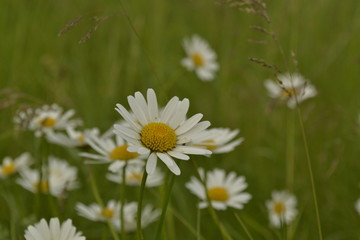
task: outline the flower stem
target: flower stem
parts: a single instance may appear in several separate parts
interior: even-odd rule
[[[161,239],[161,235],[162,227],[164,223],[165,218],[167,209],[171,194],[172,190],[175,180],[175,175],[169,172],[167,173],[171,175],[170,176],[169,183],[167,189],[164,199],[162,210],[162,211],[157,229],[155,236],[155,240],[157,240]]]
[[[250,240],[254,240],[254,239],[250,233],[250,232],[240,217],[239,214],[238,215],[235,211],[234,214],[236,218],[244,230],[246,234]]]
[[[287,130],[286,149],[287,149],[286,156],[287,161],[286,168],[286,181],[287,189],[292,192],[293,191],[294,179],[294,175],[295,171],[294,170],[295,160],[294,156],[295,156],[294,152],[295,152],[295,112],[293,111],[288,111],[287,114],[287,127],[286,125]]]
[[[122,240],[125,240],[126,236],[125,228],[124,213],[125,198],[126,188],[126,173],[127,163],[126,161],[125,165],[122,170],[122,178],[121,191],[120,202],[121,200],[120,218],[121,236]]]
[[[200,240],[201,238],[201,233],[200,235],[201,229],[200,231],[201,223],[201,215],[200,208],[198,205],[197,212],[197,217],[196,232],[196,240]]]
[[[137,239],[139,240],[143,240],[142,229],[142,225],[141,227],[142,221],[142,205],[144,194],[145,187],[146,181],[148,175],[146,171],[146,168],[144,168],[144,171],[142,179],[140,191],[140,195],[137,210]]]

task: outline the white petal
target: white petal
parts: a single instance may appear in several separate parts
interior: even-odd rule
[[[147,93],[148,111],[149,117],[151,122],[156,121],[157,121],[159,113],[158,108],[158,104],[156,95],[153,89],[148,89]]]
[[[200,121],[203,116],[202,114],[198,113],[185,121],[180,127],[175,130],[175,132],[178,136],[179,135],[183,134],[188,131],[193,127]]]
[[[151,153],[147,161],[146,166],[146,170],[149,175],[153,174],[155,171],[157,163],[157,157],[156,153]]]

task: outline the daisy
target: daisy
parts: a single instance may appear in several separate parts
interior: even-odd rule
[[[140,163],[138,164],[134,164],[127,166],[126,170],[125,175],[126,184],[132,186],[140,186],[141,184],[144,171],[144,163]],[[149,175],[146,180],[146,186],[149,187],[153,187],[158,186],[163,184],[164,179],[164,175],[161,171],[160,169],[156,168],[153,174]],[[107,174],[107,179],[114,182],[121,184],[123,179],[123,175],[121,170],[117,173],[113,174]]]
[[[272,199],[265,202],[268,209],[269,213],[270,224],[275,227],[279,228],[284,224],[290,224],[296,216],[297,215],[296,204],[297,206],[297,201],[295,196],[286,191],[273,191],[272,194]]]
[[[72,190],[78,187],[77,176],[77,169],[74,167],[72,167],[66,162],[50,155],[49,160],[48,168],[43,167],[43,172],[41,180],[39,171],[30,169],[26,169],[20,172],[21,178],[17,179],[17,183],[29,191],[35,193],[40,192],[44,193],[48,193],[56,197],[63,196],[65,191]]]
[[[9,157],[5,157],[3,160],[2,164],[0,167],[0,176],[1,178],[5,178],[10,176],[26,168],[28,168],[31,163],[31,157],[29,153],[24,153],[17,157],[18,158],[13,159]]]
[[[243,176],[237,177],[236,172],[230,172],[227,176],[225,171],[221,169],[215,169],[212,171],[207,173],[206,178],[206,183],[207,191],[201,181],[194,177],[191,178],[191,181],[186,184],[186,186],[191,192],[202,200],[199,204],[199,208],[204,208],[208,206],[206,195],[207,194],[210,200],[213,207],[218,210],[224,210],[228,207],[232,207],[238,209],[242,209],[247,202],[251,199],[251,195],[249,193],[243,192],[248,186]],[[200,168],[199,171],[201,178],[205,177],[204,170]]]
[[[132,111],[133,115],[128,112],[121,104],[118,104],[116,109],[127,122],[130,126],[115,124],[115,133],[128,141],[130,145],[128,150],[141,154],[145,154],[149,156],[147,161],[146,168],[147,173],[151,174],[155,171],[157,163],[157,158],[160,158],[175,175],[180,175],[181,171],[173,158],[184,160],[189,160],[188,154],[208,155],[212,153],[209,150],[194,146],[184,146],[188,143],[191,142],[193,138],[211,125],[208,121],[199,122],[203,116],[201,113],[197,114],[186,120],[186,114],[189,107],[189,100],[187,99],[180,101],[178,97],[173,97],[163,110],[159,111],[156,95],[153,89],[148,89],[147,94],[147,102],[141,92],[136,92],[134,96],[128,96],[128,101]]]
[[[271,80],[266,80],[264,84],[268,91],[270,97],[281,100],[286,101],[289,108],[296,108],[296,98],[298,103],[300,103],[306,99],[311,98],[317,95],[317,91],[314,86],[310,84],[309,80],[307,80],[301,75],[297,73],[290,74],[289,72],[284,74],[280,74],[277,76],[279,83],[275,82]]]
[[[182,60],[181,63],[189,72],[194,70],[199,79],[203,81],[209,81],[213,80],[215,76],[215,72],[219,69],[219,65],[216,61],[216,54],[210,47],[208,43],[197,35],[193,35],[191,39],[184,39],[183,44],[184,49],[186,53],[187,57]]]
[[[78,214],[79,215],[92,221],[107,222],[105,221],[110,220],[112,222],[118,219],[119,219],[120,207],[120,203],[115,201],[116,200],[110,200],[105,207],[102,208],[101,206],[95,203],[91,204],[88,206],[82,203],[77,203],[76,206],[76,210]]]
[[[49,223],[49,225],[45,219],[41,219],[40,222],[34,225],[30,225],[25,231],[25,236],[24,234],[26,240],[84,240],[86,239],[81,232],[76,232],[76,228],[72,225],[72,221],[70,218],[61,224],[58,218],[51,218]]]
[[[88,145],[87,141],[86,143],[86,138],[90,137],[93,135],[98,135],[99,132],[97,128],[91,129],[87,129],[83,131],[78,131],[71,127],[66,129],[66,133],[61,132],[49,131],[47,132],[46,137],[49,142],[63,146],[68,147],[82,147]]]
[[[211,151],[213,152],[211,153],[224,153],[232,151],[237,146],[241,144],[244,140],[242,137],[232,141],[239,132],[239,130],[231,130],[227,128],[213,128],[204,131],[200,134],[195,137],[191,143],[191,145],[200,146],[204,147]]]
[[[113,172],[117,172],[124,167],[126,163],[133,164],[142,163],[144,156],[135,152],[128,152],[128,144],[121,136],[117,135],[112,137],[106,138],[99,137],[96,135],[87,135],[86,140],[90,147],[99,154],[85,153],[81,153],[80,156],[88,158],[98,160],[103,163],[111,163],[109,166],[109,170]]]
[[[356,211],[357,209],[358,214],[360,214],[360,198],[356,201],[355,206]]]
[[[124,205],[124,228],[126,232],[132,232],[136,230],[137,226],[136,220],[137,214],[137,209],[138,203],[136,202],[131,202]],[[145,205],[142,211],[141,220],[142,224],[141,224],[143,229],[155,221],[159,216],[161,211],[159,209],[155,209],[150,205]],[[118,231],[122,230],[121,229],[121,225],[120,220],[118,217],[114,223],[114,224]]]

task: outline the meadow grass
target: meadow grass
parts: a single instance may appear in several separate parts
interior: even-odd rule
[[[299,215],[288,231],[288,239],[318,239],[317,224],[307,163],[299,122],[293,111],[280,104],[273,105],[263,85],[264,79],[272,78],[274,72],[248,60],[252,57],[274,64],[284,72],[298,70],[315,85],[319,93],[316,97],[301,104],[302,116],[312,163],[323,236],[326,240],[360,239],[360,218],[353,205],[360,196],[359,185],[360,128],[356,121],[360,110],[360,50],[360,2],[353,0],[342,1],[276,0],[267,3],[274,30],[289,62],[288,67],[278,49],[268,36],[249,27],[264,24],[258,17],[246,14],[219,2],[202,0],[192,1],[121,1],[117,0],[99,1],[18,1],[2,0],[0,4],[0,31],[2,36],[0,42],[0,157],[17,156],[26,150],[36,156],[34,133],[14,131],[13,117],[20,107],[56,103],[66,108],[74,108],[87,127],[97,127],[104,131],[121,118],[114,109],[116,102],[127,106],[126,97],[137,91],[145,92],[147,88],[155,88],[160,103],[164,104],[173,96],[190,99],[190,115],[201,111],[214,127],[239,128],[245,140],[235,151],[222,155],[214,155],[210,158],[191,157],[200,166],[210,169],[218,167],[234,171],[246,177],[249,186],[247,190],[253,197],[243,210],[237,211],[238,217],[230,210],[217,212],[219,219],[234,239],[249,239],[248,231],[254,239],[285,239],[280,231],[270,228],[265,203],[274,189],[284,189],[290,185],[298,200]],[[190,224],[197,232],[197,218],[200,213],[200,232],[204,239],[220,239],[221,235],[206,209],[197,212],[196,205],[198,201],[183,185],[195,174],[192,163],[180,162],[182,173],[176,180],[173,187],[163,234],[165,239],[197,239],[185,225]],[[74,210],[75,202],[95,202],[89,182],[89,169],[84,167],[77,151],[45,143],[48,152],[65,159],[80,169],[81,189],[69,193],[64,202],[59,202],[58,216],[62,219],[70,218],[88,239],[111,239],[107,226],[90,222],[78,216]],[[34,222],[33,207],[36,201],[33,194],[25,191],[18,185],[1,180],[0,215],[0,239],[6,239],[6,232],[14,233],[14,239],[22,239],[25,227]],[[181,44],[183,39],[195,33],[204,37],[217,53],[220,69],[214,82],[202,82],[180,65],[180,60],[185,56]],[[106,180],[107,166],[97,165],[90,168],[103,199],[119,198],[121,190],[119,186]],[[161,208],[163,200],[146,189],[144,201]],[[95,24],[94,16],[107,17],[84,43],[78,43]],[[68,22],[82,15],[81,21],[59,38],[58,34]],[[144,239],[153,239],[157,229],[157,222],[144,229]],[[138,199],[139,190],[128,187],[127,192],[129,199]],[[54,215],[50,205],[42,207],[45,218]],[[297,55],[298,67],[291,65],[291,50]],[[263,45],[251,43],[248,39],[268,41]],[[289,159],[294,161],[293,171],[287,169]],[[172,214],[173,208],[186,222]],[[129,235],[127,239],[136,239],[135,235]],[[240,218],[247,229],[242,228]],[[12,195],[8,191],[10,183]]]

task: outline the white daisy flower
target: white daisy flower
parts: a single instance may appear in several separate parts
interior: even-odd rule
[[[279,228],[284,224],[290,224],[296,216],[297,215],[296,204],[297,206],[297,201],[295,196],[286,191],[273,191],[272,194],[272,199],[265,202],[268,209],[269,213],[270,224],[275,227]]]
[[[24,153],[17,157],[18,158],[13,159],[10,157],[6,157],[4,158],[0,167],[0,178],[6,178],[26,168],[28,168],[31,163],[31,157],[29,153]]]
[[[118,135],[112,137],[106,138],[99,137],[96,135],[89,135],[85,138],[87,142],[93,150],[94,150],[99,154],[85,153],[79,154],[83,157],[98,160],[102,163],[111,163],[109,166],[109,170],[113,172],[117,172],[124,167],[127,162],[128,165],[142,163],[145,156],[137,153],[128,151],[128,144],[123,138]]]
[[[45,105],[39,108],[32,110],[30,109],[19,113],[18,116],[14,118],[15,122],[31,130],[35,131],[35,135],[39,137],[45,132],[52,130],[65,130],[66,128],[79,126],[83,123],[79,120],[76,119],[74,120],[69,119],[75,114],[75,110],[69,110],[64,113],[62,108],[55,104],[51,105]]]
[[[213,80],[215,76],[215,72],[219,69],[219,65],[216,61],[216,53],[212,50],[207,42],[203,39],[196,35],[194,35],[189,39],[184,39],[183,46],[186,53],[187,57],[182,60],[181,63],[188,71],[194,71],[200,80],[205,81],[209,81]]]
[[[208,206],[206,195],[206,190],[209,198],[214,209],[220,210],[224,210],[228,207],[232,207],[238,209],[242,209],[247,202],[251,199],[251,195],[249,193],[243,192],[248,186],[243,176],[237,177],[236,172],[230,172],[227,176],[225,171],[221,169],[214,169],[213,171],[207,172],[206,179],[206,183],[207,191],[201,181],[194,177],[191,178],[191,181],[186,184],[186,186],[191,192],[202,200],[199,205],[200,208],[204,208]],[[204,178],[204,170],[200,168],[199,173],[202,178]]]
[[[95,135],[95,136],[99,134],[99,133],[98,129],[94,128],[95,129],[86,129],[83,131],[78,131],[71,127],[66,129],[66,133],[61,132],[49,131],[47,132],[46,137],[49,142],[63,146],[68,147],[82,147],[88,145],[87,141],[86,143],[86,138]]]
[[[355,206],[356,211],[357,209],[358,214],[360,214],[360,198],[356,201]]]
[[[275,82],[271,80],[266,80],[264,84],[268,91],[270,97],[281,100],[286,101],[289,108],[296,108],[296,98],[299,104],[300,103],[305,100],[313,97],[317,95],[317,91],[314,86],[310,84],[310,81],[305,79],[303,76],[298,73],[287,73],[283,74],[279,74],[277,77],[280,83]]]
[[[126,184],[132,186],[140,186],[141,184],[144,171],[145,164],[144,163],[140,163],[138,164],[134,164],[127,166],[126,170],[125,175]],[[152,174],[147,177],[146,184],[147,187],[155,187],[163,184],[164,179],[164,175],[159,168],[156,168],[153,174]],[[117,173],[111,174],[107,174],[107,179],[114,182],[121,184],[123,179],[123,175],[121,170]]]
[[[40,222],[34,225],[30,225],[25,231],[25,236],[24,234],[26,240],[84,240],[86,239],[81,232],[76,232],[76,228],[72,225],[72,221],[70,218],[61,224],[58,218],[51,218],[49,223],[49,225],[45,219],[41,219]]]
[[[92,221],[106,222],[108,220],[112,221],[112,222],[119,219],[120,207],[120,202],[118,202],[114,200],[110,200],[104,208],[95,203],[91,204],[88,206],[82,203],[77,203],[76,206],[76,210],[78,214],[79,215]]]
[[[43,193],[48,193],[56,197],[64,196],[65,191],[73,190],[78,187],[77,176],[77,170],[75,167],[71,167],[68,163],[50,155],[49,160],[48,168],[43,167],[43,175],[41,180],[38,170],[26,169],[20,172],[21,178],[17,179],[17,183],[29,191],[36,193],[40,191]]]
[[[136,202],[131,202],[124,205],[124,228],[126,232],[132,232],[136,230],[137,226],[136,218],[137,216],[137,209],[138,203]],[[143,229],[155,221],[159,216],[161,212],[159,209],[155,209],[150,205],[145,205],[142,211],[142,220],[141,218],[142,225],[141,223]],[[118,217],[114,222],[114,224],[118,231],[122,230],[121,229],[121,225],[120,220]]]
[[[145,154],[149,156],[147,161],[146,168],[147,173],[151,174],[155,171],[157,163],[157,158],[161,159],[174,174],[179,175],[181,172],[173,158],[184,160],[189,160],[188,154],[194,154],[203,155],[212,154],[209,150],[194,146],[184,146],[188,143],[191,142],[193,138],[211,125],[208,121],[199,122],[203,115],[199,113],[186,120],[186,114],[189,107],[189,100],[187,99],[180,101],[178,97],[173,97],[162,111],[159,111],[156,95],[153,89],[148,89],[147,94],[147,102],[141,92],[136,92],[134,96],[128,96],[128,101],[132,111],[133,115],[128,112],[121,104],[117,104],[117,110],[127,122],[130,126],[126,126],[117,124],[114,126],[116,134],[127,140],[130,145],[128,150],[136,152],[140,154]]]
[[[232,151],[237,146],[241,144],[244,140],[245,139],[241,137],[236,140],[232,141],[239,132],[239,130],[231,130],[228,128],[211,128],[213,129],[208,129],[199,134],[195,137],[191,143],[191,145],[200,146],[204,147],[209,150],[213,153],[224,153]]]

